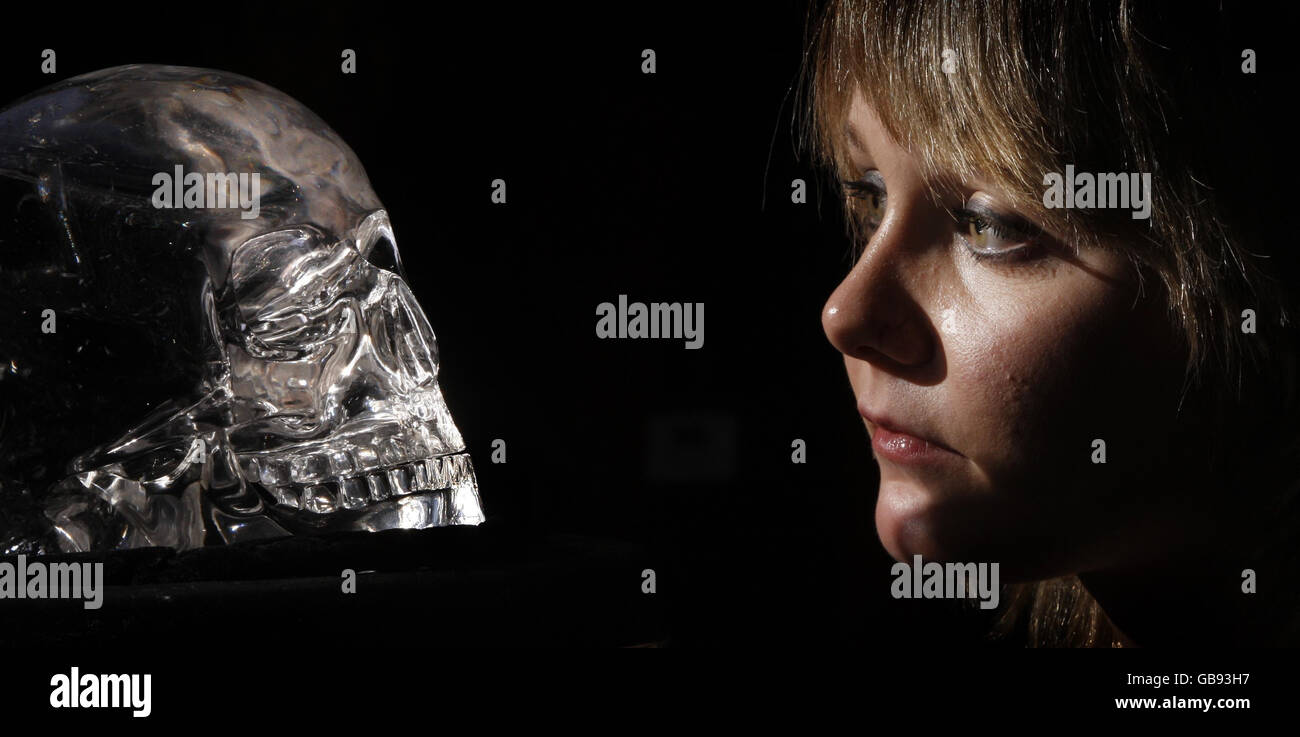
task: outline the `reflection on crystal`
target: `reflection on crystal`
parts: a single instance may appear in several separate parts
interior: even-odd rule
[[[483,519],[473,467],[439,386],[437,343],[428,320],[405,282],[393,228],[353,152],[319,118],[280,92],[238,75],[191,68],[138,65],[104,70],[56,84],[0,110],[0,225],[0,300],[6,314],[40,314],[45,309],[92,326],[64,360],[62,335],[43,342],[6,320],[0,329],[2,416],[18,418],[0,430],[0,551],[52,552],[114,549],[159,545],[181,549],[317,530],[371,530],[481,523]],[[259,175],[255,208],[155,207],[155,175],[182,171],[233,185]],[[112,387],[76,396],[77,386]]]

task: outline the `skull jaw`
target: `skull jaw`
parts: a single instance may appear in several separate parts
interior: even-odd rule
[[[358,476],[331,479],[321,483],[268,488],[258,483],[252,484],[267,503],[262,506],[266,516],[293,533],[410,529],[481,524],[484,520],[475,473],[468,453],[460,452]]]
[[[333,464],[322,466],[319,443],[287,453],[245,455],[235,451],[223,429],[207,427],[200,434],[196,418],[224,405],[225,395],[219,390],[178,412],[169,408],[105,448],[96,448],[73,461],[75,472],[54,487],[42,504],[52,552],[70,553],[166,546],[181,551],[199,547],[284,537],[298,533],[414,529],[483,523],[484,517],[471,459],[448,416],[440,426],[461,450],[429,456],[410,452],[390,453],[399,446],[389,442],[382,453],[355,453],[336,474]],[[202,463],[189,453],[197,446],[208,450]],[[370,442],[346,446],[363,451],[377,443],[369,435]],[[319,463],[296,463],[311,458]]]
[[[422,529],[461,525],[477,525],[484,521],[476,491],[470,487],[418,492],[372,504],[360,510],[341,510],[324,514],[274,507],[268,508],[268,514],[281,526],[293,534],[304,534],[349,531],[373,532],[396,529]]]
[[[180,551],[208,545],[231,544],[303,534],[348,531],[377,531],[481,524],[484,520],[476,479],[468,453],[462,452],[424,460],[420,474],[404,474],[404,467],[297,489],[296,506],[288,506],[290,487],[269,490],[257,483],[239,484],[237,492],[216,495],[192,467],[174,489],[148,489],[139,481],[122,476],[120,466],[70,476],[47,503],[44,511],[58,552],[67,553],[168,546]],[[364,482],[370,493],[366,499],[345,501],[337,492]],[[333,489],[334,497],[321,498]]]

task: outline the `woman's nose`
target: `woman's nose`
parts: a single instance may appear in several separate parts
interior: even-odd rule
[[[924,310],[905,286],[904,271],[908,262],[890,240],[893,236],[882,232],[877,235],[852,270],[833,292],[823,308],[822,319],[823,329],[831,343],[843,354],[897,371],[924,366],[933,354],[934,343]]]

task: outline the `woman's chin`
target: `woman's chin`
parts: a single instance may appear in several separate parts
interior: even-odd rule
[[[878,534],[885,549],[896,560],[909,563],[919,554],[923,560],[940,562],[966,560],[967,547],[961,539],[962,531],[944,521],[950,517],[945,513],[943,496],[911,481],[882,481],[875,511],[875,521]]]
[[[935,491],[910,481],[892,480],[882,483],[875,510],[875,524],[882,546],[895,560],[911,564],[918,554],[924,562],[953,563],[998,563],[1002,582],[1008,583],[1039,580],[1069,573],[1070,565],[1060,554],[1052,555],[1052,540],[1029,529],[1016,529],[1017,525],[1006,525],[1007,517],[987,494],[960,490]]]

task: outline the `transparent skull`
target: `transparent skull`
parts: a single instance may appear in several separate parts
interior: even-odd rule
[[[135,65],[98,71],[53,85],[0,110],[0,304],[7,316],[0,334],[0,552],[63,552],[161,546],[181,549],[313,531],[419,528],[480,523],[484,519],[470,457],[440,391],[435,333],[405,282],[392,226],[354,153],[320,119],[296,101],[261,83],[233,74],[193,68]],[[256,208],[239,201],[238,174],[258,174]],[[165,173],[184,185],[168,208]]]

